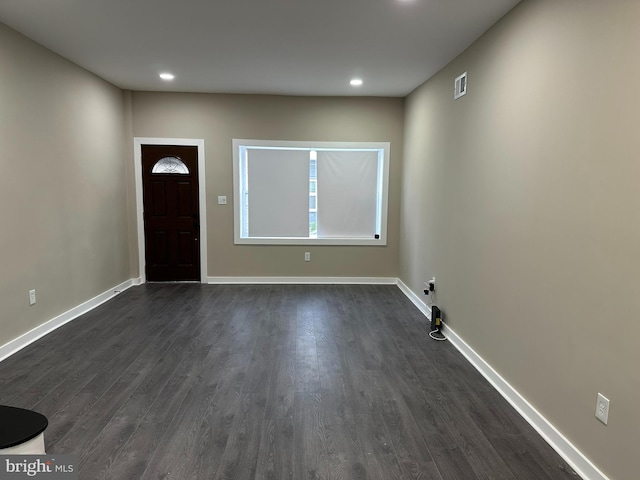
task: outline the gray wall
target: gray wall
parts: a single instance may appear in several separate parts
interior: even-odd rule
[[[404,101],[398,98],[340,98],[246,95],[192,94],[133,92],[133,135],[139,137],[200,138],[205,139],[208,243],[208,276],[317,276],[398,277],[400,186],[402,162]],[[281,140],[342,141],[387,141],[391,142],[388,230],[387,247],[293,246],[233,245],[232,138]],[[217,195],[227,195],[229,202],[226,206],[217,206]],[[311,251],[312,262],[304,262],[304,251]]]
[[[2,232],[0,236],[0,346],[39,325],[130,278],[127,238],[123,150],[123,123],[122,92],[118,89],[0,24],[0,163],[2,167],[0,178],[0,221]],[[28,291],[36,288],[37,304],[29,307]]]
[[[634,89],[640,74],[640,3],[634,1],[532,0],[523,2],[441,72],[417,89],[406,101],[404,168],[403,172],[400,277],[417,294],[432,275],[437,276],[437,300],[448,324],[613,480],[638,479],[638,447],[640,443],[639,377],[640,297],[635,289],[640,283],[640,103]],[[612,400],[608,427],[594,418],[597,391]],[[454,77],[468,70],[469,94],[454,103],[452,96]]]

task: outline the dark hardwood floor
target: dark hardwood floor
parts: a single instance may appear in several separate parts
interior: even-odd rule
[[[79,455],[80,479],[175,479],[302,479],[545,480],[578,479],[571,469],[449,343],[429,340],[426,319],[395,286],[301,285],[222,286],[191,284],[147,284],[127,291],[0,363],[0,403],[37,410],[50,418],[45,437],[48,453]]]

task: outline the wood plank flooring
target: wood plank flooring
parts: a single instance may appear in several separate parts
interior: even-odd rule
[[[80,479],[198,480],[202,479],[347,480],[371,479],[472,480],[558,480],[579,478],[564,462],[449,343],[429,340],[425,318],[395,286],[327,285],[245,285],[149,284],[129,289],[111,301],[68,324],[0,363],[0,403],[37,410],[50,418],[45,437],[48,453],[78,454]]]

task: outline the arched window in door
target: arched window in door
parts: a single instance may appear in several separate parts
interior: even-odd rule
[[[180,174],[185,175],[189,174],[189,169],[179,157],[163,157],[155,163],[152,169],[152,174]]]

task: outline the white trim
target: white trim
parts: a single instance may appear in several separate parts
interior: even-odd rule
[[[331,245],[370,246],[387,246],[387,238],[390,158],[390,142],[339,142],[317,141],[289,141],[245,139],[232,139],[233,159],[233,187],[234,209],[234,245]],[[379,221],[380,231],[378,239],[372,238],[318,238],[296,237],[253,237],[247,238],[241,236],[241,225],[240,218],[242,203],[241,199],[242,183],[240,164],[240,147],[259,147],[283,149],[303,149],[307,150],[334,149],[378,150],[383,152],[379,162],[379,169],[382,169],[382,178],[378,178],[381,189],[379,203],[380,214]]]
[[[0,347],[0,362],[39,339],[58,328],[95,308],[105,302],[111,299],[123,291],[133,286],[136,280],[130,279],[122,283],[77,306],[40,325]]]
[[[608,480],[607,476],[601,471],[549,421],[498,373],[453,330],[444,324],[443,332],[451,343],[488,381],[545,440],[584,480]]]
[[[347,238],[325,238],[289,237],[253,237],[251,238],[242,238],[234,243],[237,245],[302,245],[311,246],[324,245],[353,246],[384,246],[381,239]]]
[[[443,323],[443,332],[451,343],[476,369],[542,437],[575,471],[583,480],[609,480],[607,476],[601,471],[549,421],[539,412],[487,362],[476,352],[452,329]],[[398,280],[398,287],[417,307],[430,320],[430,309],[423,301],[400,280]]]
[[[207,230],[206,197],[205,158],[204,139],[166,138],[144,137],[134,137],[134,166],[136,201],[137,229],[139,265],[139,277],[142,283],[146,283],[145,260],[145,252],[143,208],[142,169],[141,148],[143,144],[158,145],[168,145],[197,146],[198,150],[199,207],[200,223],[200,245],[201,283],[207,283]]]
[[[245,277],[223,276],[217,277],[208,277],[208,284],[367,284],[396,285],[398,280],[396,277],[283,277]]]
[[[431,309],[411,290],[409,288],[402,280],[398,279],[398,286],[399,288],[425,316],[431,322]]]

